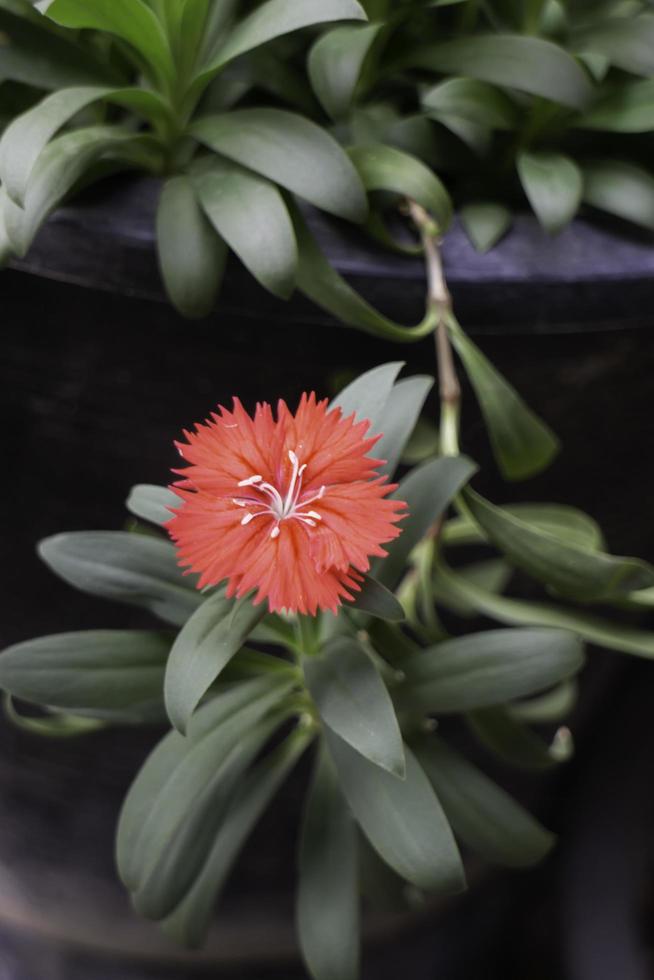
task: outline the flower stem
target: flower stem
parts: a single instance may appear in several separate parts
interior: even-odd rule
[[[316,620],[312,617],[302,615],[298,615],[297,620],[297,627],[299,646],[304,656],[315,656],[319,651],[319,647],[318,636],[316,628]]]

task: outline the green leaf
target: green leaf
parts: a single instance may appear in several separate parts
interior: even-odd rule
[[[418,758],[442,803],[445,813],[457,837],[473,850],[491,863],[518,868],[531,866],[543,860],[551,850],[556,838],[541,826],[530,814],[495,783],[437,736],[431,735],[421,739],[415,749]]]
[[[189,126],[189,134],[216,152],[264,176],[326,211],[356,222],[364,221],[367,213],[367,204],[364,190],[357,172],[342,148],[327,132],[308,120],[296,114],[273,108],[237,109],[222,115],[205,116]]]
[[[197,712],[185,737],[174,731],[165,736],[148,757],[129,790],[122,807],[117,830],[116,855],[120,877],[131,892],[141,889],[170,846],[176,843],[192,813],[205,813],[209,804],[205,792],[218,770],[241,744],[244,737],[268,717],[279,720],[279,707],[289,689],[289,684],[267,676],[230,686]]]
[[[363,575],[364,580],[361,584],[361,590],[356,593],[352,608],[377,618],[390,622],[402,622],[405,618],[405,613],[402,605],[393,593],[371,576]]]
[[[515,571],[508,562],[501,559],[491,559],[470,563],[460,568],[459,573],[463,578],[487,592],[498,594],[504,591]],[[478,615],[474,607],[460,597],[453,595],[450,591],[441,589],[437,580],[432,586],[433,594],[435,601],[454,612],[461,618],[474,618]]]
[[[495,705],[537,693],[571,676],[581,669],[584,660],[582,643],[575,634],[567,631],[538,628],[487,630],[486,631],[445,641],[416,653],[403,662],[404,684],[397,690],[400,703],[413,711],[438,714],[463,712]]]
[[[217,832],[210,852],[194,883],[177,908],[163,924],[164,931],[176,941],[192,947],[202,946],[210,925],[214,905],[228,875],[252,829],[309,742],[310,737],[305,731],[295,730],[281,746],[256,766],[238,788]]]
[[[375,434],[381,431],[380,424],[385,408],[394,386],[395,380],[405,362],[397,361],[380,365],[359,376],[351,382],[333,399],[330,408],[340,408],[345,419],[354,413],[357,421],[370,420],[369,434]]]
[[[279,297],[287,299],[294,289],[297,263],[297,249],[292,222],[281,194],[275,185],[229,161],[214,158],[210,166],[193,178],[200,202],[209,220],[221,237],[238,256],[251,273],[264,287]]]
[[[386,460],[386,464],[379,468],[379,473],[392,477],[418,420],[425,401],[434,384],[434,378],[427,376],[415,376],[404,380],[394,385],[378,422],[378,431],[384,434],[374,448],[375,457]]]
[[[592,88],[587,75],[574,58],[558,45],[540,38],[503,34],[478,34],[417,48],[405,59],[413,66],[446,74],[464,75],[482,81],[542,97],[572,108],[583,108],[592,95]]]
[[[19,8],[8,10],[4,4],[0,12],[0,31],[2,35],[0,46],[0,79],[12,80],[36,88],[48,90],[71,86],[116,83],[116,79],[108,66],[103,64],[80,45],[54,31],[40,16],[35,17],[17,16]],[[25,3],[25,8],[31,12],[31,8]]]
[[[596,551],[603,548],[604,542],[601,530],[597,523],[585,513],[572,507],[556,504],[525,503],[508,505],[503,508],[520,520],[559,538],[565,542],[575,544],[588,550]],[[452,519],[444,526],[441,537],[445,544],[471,544],[486,540],[483,530],[468,517]]]
[[[563,154],[546,152],[521,152],[517,158],[517,168],[524,191],[542,227],[550,234],[555,234],[564,228],[574,217],[578,210],[582,198],[583,182],[581,170],[573,160]]]
[[[570,630],[596,646],[648,658],[654,658],[654,632],[638,629],[626,624],[611,622],[596,616],[547,603],[525,601],[492,594],[441,565],[437,577],[437,587],[460,601],[464,601],[480,613],[500,622],[515,625],[526,625],[543,626]]]
[[[227,252],[225,244],[216,233],[201,207],[192,180],[187,176],[181,175],[166,180],[158,204],[156,225],[158,262],[168,297],[179,312],[189,318],[204,318],[212,312],[222,280]]]
[[[451,341],[465,368],[480,405],[488,430],[495,458],[502,474],[509,480],[524,479],[547,467],[559,449],[558,441],[549,428],[529,409],[515,390],[498,372],[452,318],[448,323]]]
[[[104,157],[126,160],[144,160],[153,146],[151,139],[113,126],[93,126],[61,135],[48,144],[39,157],[32,169],[24,197],[24,208],[19,207],[10,201],[6,202],[5,219],[8,234],[13,248],[19,256],[24,256],[41,224],[94,162]]]
[[[348,113],[367,57],[384,24],[351,25],[337,27],[327,32],[315,42],[309,52],[307,64],[309,77],[314,91],[328,115],[337,120]]]
[[[0,142],[0,178],[4,184],[10,197],[18,204],[23,203],[33,168],[43,149],[60,128],[84,108],[103,99],[126,105],[137,111],[144,110],[147,117],[158,119],[166,114],[166,106],[154,93],[135,88],[118,89],[95,85],[65,88],[48,96],[31,109],[19,116],[7,127]]]
[[[169,45],[163,27],[149,6],[142,0],[68,0],[41,0],[34,6],[50,19],[64,27],[92,29],[112,34],[126,41],[143,56],[147,67],[153,69],[151,73],[154,78],[165,83],[174,82],[175,70]]]
[[[428,90],[422,96],[422,105],[431,117],[436,119],[452,116],[476,124],[499,129],[511,129],[515,127],[517,116],[516,106],[506,94],[488,83],[471,78],[450,78]]]
[[[162,720],[165,716],[163,705],[163,681],[165,664],[171,641],[165,634],[138,631],[97,630],[66,633],[42,637],[10,646],[0,656],[0,687],[16,698],[86,717],[128,723]]]
[[[362,7],[354,0],[303,0],[301,5],[294,0],[269,0],[261,4],[230,30],[224,43],[216,53],[208,70],[214,72],[235,58],[250,50],[275,38],[302,28],[338,20],[366,20],[366,15]]]
[[[154,485],[138,484],[131,489],[125,506],[137,517],[155,524],[163,525],[173,518],[172,509],[180,507],[182,499],[169,488]]]
[[[472,731],[486,748],[505,763],[514,767],[527,770],[546,770],[568,760],[573,752],[572,737],[568,729],[562,728],[558,730],[552,742],[548,744],[520,721],[512,716],[506,708],[497,706],[475,712],[468,716],[467,720]]]
[[[265,605],[254,606],[248,599],[238,600],[227,599],[222,593],[216,593],[202,603],[177,636],[170,653],[166,671],[164,691],[167,712],[174,727],[184,735],[190,719],[201,699],[226,665],[236,653],[265,614]]]
[[[654,16],[649,13],[636,17],[618,17],[601,22],[576,38],[576,46],[579,51],[589,51],[607,58],[610,63],[628,72],[649,76],[654,74]]]
[[[605,601],[654,584],[654,568],[640,560],[615,556],[587,549],[526,522],[505,510],[492,504],[468,488],[465,492],[466,503],[472,515],[492,543],[505,554],[511,563],[539,581],[555,589],[559,594],[583,601]]]
[[[401,456],[401,462],[408,466],[414,466],[438,455],[440,446],[440,435],[437,427],[430,419],[420,416]]]
[[[477,251],[484,253],[492,249],[505,234],[511,226],[512,218],[511,211],[503,205],[495,202],[473,202],[462,207],[459,212],[459,217],[463,226],[473,245]]]
[[[334,769],[326,753],[321,751],[317,761],[304,812],[299,852],[298,868],[299,872],[296,908],[298,938],[305,963],[315,980],[359,980],[359,909],[357,835],[356,826],[340,791]]]
[[[654,131],[654,79],[646,79],[619,85],[611,89],[587,112],[575,123],[577,127],[624,133],[640,133]]]
[[[385,546],[389,556],[375,561],[372,573],[383,585],[392,588],[396,585],[407,563],[410,553],[421,541],[443,513],[449,503],[476,471],[476,465],[465,456],[442,458],[430,461],[415,469],[403,479],[391,499],[403,500],[408,506],[408,518],[402,522],[402,535]]]
[[[72,586],[89,594],[146,608],[165,621],[178,625],[183,624],[202,602],[203,596],[193,588],[191,580],[185,578],[177,564],[175,550],[171,543],[148,536],[131,534],[127,532],[89,531],[64,533],[43,540],[39,545],[38,552],[43,561],[58,575]]]
[[[420,888],[448,893],[459,892],[465,888],[465,876],[460,856],[449,825],[438,800],[426,776],[410,750],[406,748],[406,778],[402,780],[376,765],[372,764],[327,728],[324,737],[336,768],[342,791],[357,821],[373,847],[388,865],[403,878]]]
[[[320,655],[304,658],[303,665],[308,689],[325,724],[365,758],[398,777],[403,778],[405,773],[405,762],[401,734],[389,694],[377,669],[368,655],[355,640],[348,638],[332,640]]]
[[[79,717],[74,715],[51,712],[41,716],[21,715],[14,704],[11,695],[5,693],[2,699],[3,709],[8,720],[16,727],[33,735],[49,738],[71,738],[89,734],[107,727],[105,721],[87,717]]]
[[[584,168],[584,200],[587,204],[641,226],[654,231],[654,178],[652,174],[633,164],[612,160],[589,163]]]
[[[444,186],[434,172],[417,158],[403,151],[387,145],[374,144],[356,146],[349,149],[348,153],[358,172],[366,190],[392,192],[401,196],[411,198],[424,207],[437,224],[440,231],[445,232],[451,223],[452,215],[452,202]]]
[[[559,722],[570,714],[577,702],[579,685],[575,678],[564,681],[548,692],[510,706],[509,709],[511,717],[524,722],[543,723]]]

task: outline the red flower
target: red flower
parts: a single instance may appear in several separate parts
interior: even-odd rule
[[[380,545],[397,537],[401,531],[393,525],[402,518],[405,503],[384,498],[397,487],[374,473],[381,461],[366,456],[379,437],[365,438],[370,422],[342,417],[341,409],[328,409],[326,400],[317,403],[314,393],[302,396],[295,416],[281,400],[275,420],[270,404],[258,403],[253,420],[235,398],[233,412],[222,407],[193,432],[184,432],[187,442],[176,444],[181,455],[189,464],[175,490],[185,501],[166,526],[177,546],[181,564],[199,575],[198,589],[228,580],[228,595],[240,597],[256,589],[256,604],[267,598],[270,610],[316,614],[317,609],[336,611],[342,599],[351,600],[370,565],[369,557],[386,555]]]

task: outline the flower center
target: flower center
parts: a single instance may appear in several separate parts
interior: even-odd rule
[[[324,497],[325,485],[316,493],[302,500],[303,475],[307,464],[300,465],[297,454],[289,449],[288,457],[292,465],[291,478],[285,496],[273,485],[264,481],[262,475],[256,474],[236,484],[241,488],[250,488],[250,492],[255,492],[261,496],[243,496],[233,498],[234,504],[247,510],[240,523],[245,526],[257,517],[270,516],[276,521],[269,535],[274,539],[280,535],[280,522],[289,519],[295,519],[314,528],[322,518],[320,514],[313,510],[304,510],[308,505]]]

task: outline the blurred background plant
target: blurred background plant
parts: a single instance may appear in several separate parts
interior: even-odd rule
[[[156,221],[160,269],[171,301],[187,316],[206,315],[214,305],[230,248],[263,286],[285,298],[297,287],[344,321],[398,340],[418,339],[434,325],[410,332],[365,312],[322,261],[294,198],[369,228],[372,235],[399,251],[419,252],[417,243],[384,221],[409,197],[428,210],[442,235],[456,209],[475,247],[487,251],[508,230],[513,211],[531,207],[546,232],[558,233],[581,209],[654,230],[654,179],[650,171],[654,101],[654,14],[649,3],[629,0],[592,4],[579,0],[479,0],[329,1],[297,5],[290,0],[212,4],[207,0],[134,0],[129,9],[100,2],[0,0],[0,106],[5,122],[31,104],[33,108],[9,125],[0,144],[1,213],[0,254],[24,256],[45,217],[68,195],[112,172],[139,169],[165,180]]]

